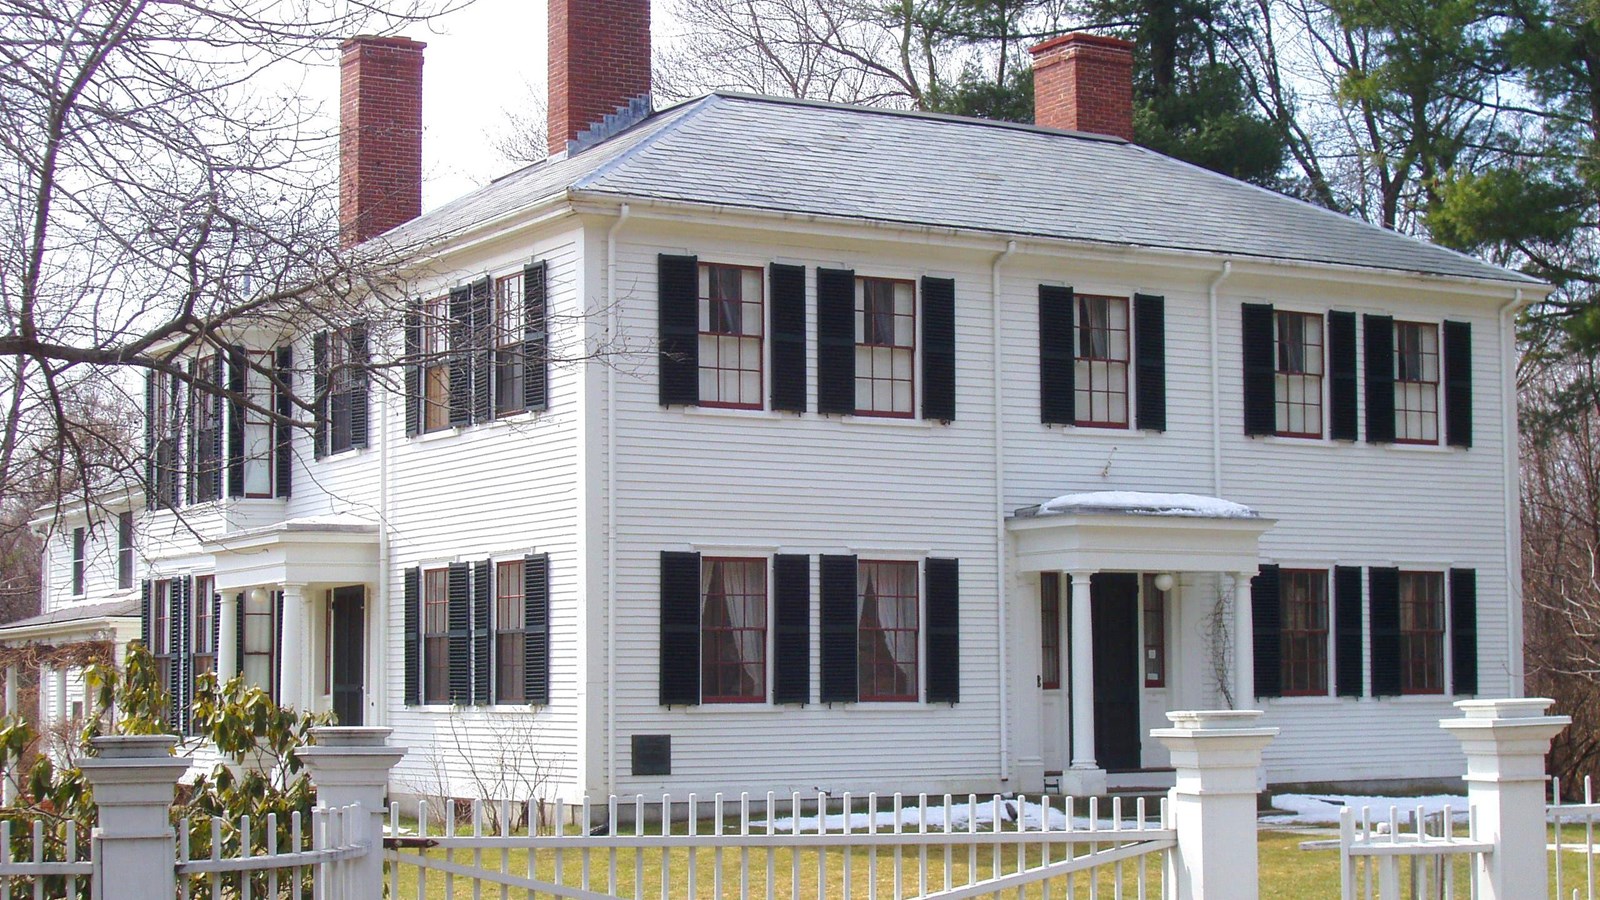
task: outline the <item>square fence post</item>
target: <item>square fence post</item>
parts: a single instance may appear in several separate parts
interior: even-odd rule
[[[1174,900],[1254,900],[1258,897],[1257,800],[1262,752],[1280,730],[1256,725],[1262,710],[1217,710],[1213,711],[1175,711],[1166,713],[1173,727],[1152,730],[1151,735],[1168,747],[1177,778],[1168,803],[1172,826],[1176,831],[1177,846],[1169,858],[1166,896]]]
[[[1477,856],[1478,900],[1506,900],[1548,896],[1549,873],[1545,759],[1552,738],[1570,723],[1570,717],[1543,715],[1553,701],[1545,698],[1463,700],[1453,704],[1464,713],[1464,718],[1441,720],[1441,726],[1459,740],[1466,755],[1468,802],[1477,820],[1474,839],[1495,844],[1494,852]]]
[[[173,735],[103,736],[90,741],[99,755],[82,760],[78,765],[93,790],[99,818],[93,834],[94,871],[92,877],[93,897],[123,900],[170,900],[176,895],[176,837],[169,816],[177,781],[190,766],[191,759],[170,754],[178,739]]]
[[[317,790],[317,805],[322,808],[335,808],[358,804],[371,814],[365,817],[367,828],[363,839],[369,848],[365,855],[351,861],[349,870],[356,889],[353,896],[362,900],[381,900],[384,891],[382,834],[390,770],[405,756],[406,748],[389,746],[386,741],[392,729],[385,727],[317,727],[310,730],[316,744],[298,751],[298,758],[304,763]]]

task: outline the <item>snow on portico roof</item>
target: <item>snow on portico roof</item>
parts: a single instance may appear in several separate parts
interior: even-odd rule
[[[1258,513],[1249,507],[1219,498],[1191,494],[1124,491],[1101,491],[1061,495],[1045,503],[1017,511],[1022,517],[1087,513],[1120,513],[1138,515],[1231,519],[1259,519]]]
[[[979,119],[716,92],[657,113],[595,146],[526,167],[392,230],[381,240],[400,249],[449,239],[467,229],[560,197],[672,202],[996,234],[1301,262],[1536,285],[1536,279],[1212,172],[1115,138]]]

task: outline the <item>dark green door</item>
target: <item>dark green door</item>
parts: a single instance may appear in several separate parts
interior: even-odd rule
[[[332,633],[328,637],[332,643],[331,666],[332,706],[340,726],[358,726],[363,724],[364,704],[364,586],[356,585],[334,589],[332,597]]]
[[[1136,770],[1141,767],[1140,742],[1140,688],[1138,676],[1138,575],[1131,573],[1100,573],[1093,576],[1091,586],[1095,745],[1096,762],[1109,772]]]

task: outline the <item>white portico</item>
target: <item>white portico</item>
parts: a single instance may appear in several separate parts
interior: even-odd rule
[[[1253,698],[1251,578],[1258,574],[1258,538],[1275,523],[1247,507],[1216,498],[1184,494],[1108,491],[1065,495],[1039,505],[1019,510],[1007,521],[1019,574],[1049,586],[1064,576],[1070,595],[1067,615],[1040,617],[1041,628],[1059,628],[1055,646],[1067,649],[1060,661],[1065,714],[1053,715],[1044,707],[1039,718],[1041,743],[1063,747],[1060,785],[1065,794],[1103,794],[1107,785],[1106,765],[1097,756],[1097,702],[1103,728],[1109,720],[1137,735],[1138,720],[1123,723],[1127,713],[1106,708],[1106,684],[1096,693],[1097,664],[1096,654],[1133,654],[1118,671],[1138,672],[1138,645],[1107,638],[1107,623],[1097,622],[1094,610],[1117,613],[1140,602],[1139,591],[1173,592],[1178,573],[1216,573],[1228,579],[1232,601],[1228,632],[1232,637],[1229,693],[1239,707]],[[1174,636],[1173,654],[1207,652],[1192,633]],[[1200,596],[1188,599],[1189,607],[1199,607]],[[1021,681],[1034,681],[1034,675],[1024,672]],[[1037,679],[1043,695],[1047,678]],[[1141,585],[1138,575],[1154,576]]]

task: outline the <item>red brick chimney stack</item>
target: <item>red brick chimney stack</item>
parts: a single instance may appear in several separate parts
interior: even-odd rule
[[[549,0],[548,148],[551,153],[561,152],[585,129],[650,92],[650,0]]]
[[[424,44],[404,37],[356,36],[342,43],[340,111],[340,238],[346,248],[383,233],[421,214],[422,69]]]
[[[1133,135],[1133,103],[1132,92],[1133,44],[1121,39],[1078,32],[1060,36],[1032,47],[1035,97],[1035,124],[1052,128],[1104,134],[1132,141]]]

